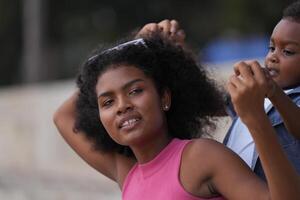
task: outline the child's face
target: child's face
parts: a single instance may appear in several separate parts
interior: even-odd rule
[[[276,26],[274,29],[270,39],[269,51],[266,57],[265,62],[266,67],[269,71],[274,81],[282,88],[290,88],[296,86],[300,84],[300,23],[286,19],[282,19]]]
[[[112,139],[119,144],[129,146],[140,145],[151,138],[151,139],[155,138],[160,139],[159,135],[166,134],[166,123],[164,117],[163,104],[164,98],[159,95],[152,79],[146,76],[143,71],[135,67],[129,66],[119,66],[117,67],[111,67],[99,77],[96,87],[96,92],[98,99],[98,103],[100,119],[104,127]]]

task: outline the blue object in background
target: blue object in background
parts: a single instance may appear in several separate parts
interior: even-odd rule
[[[201,62],[212,63],[217,63],[231,61],[236,60],[240,60],[258,58],[262,58],[266,56],[268,48],[269,38],[265,36],[251,36],[253,37],[235,38],[222,38],[215,40],[202,49],[200,56]]]

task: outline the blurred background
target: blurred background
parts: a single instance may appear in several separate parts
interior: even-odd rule
[[[44,200],[57,199],[61,200],[106,199],[122,199],[117,185],[102,176],[82,161],[64,142],[57,132],[52,122],[52,115],[61,102],[75,90],[74,78],[80,65],[94,48],[103,43],[108,43],[128,35],[137,30],[147,23],[160,21],[164,19],[177,19],[186,33],[187,41],[197,54],[199,58],[213,73],[221,84],[226,78],[235,60],[254,58],[261,61],[267,52],[268,40],[273,28],[280,19],[283,8],[293,1],[289,0],[276,1],[272,0],[229,0],[225,1],[217,0],[192,0],[188,1],[154,0],[149,1],[141,0],[50,0],[0,0],[0,58],[1,62],[0,71],[0,200]],[[215,139],[221,140],[230,122],[230,119],[221,119]]]

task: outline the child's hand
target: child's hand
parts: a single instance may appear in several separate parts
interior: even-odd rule
[[[264,72],[267,82],[268,86],[268,90],[266,94],[266,97],[270,99],[271,98],[273,97],[278,89],[279,88],[280,88],[277,84],[272,78],[269,72],[266,68],[263,68]]]
[[[136,36],[137,37],[141,36],[145,36],[150,35],[154,33],[159,33],[163,35],[164,37],[168,38],[181,46],[184,46],[185,38],[185,33],[183,29],[180,29],[179,23],[175,20],[170,20],[166,19],[158,23],[151,23],[147,24],[140,30]]]
[[[266,75],[264,70],[257,61],[247,61],[243,62],[239,62],[234,65],[234,70],[235,74],[230,77],[228,84],[228,90],[230,94],[232,102],[236,111],[238,115],[244,122],[251,119],[256,115],[260,113],[264,113],[263,103],[266,96],[270,91],[270,80]]]

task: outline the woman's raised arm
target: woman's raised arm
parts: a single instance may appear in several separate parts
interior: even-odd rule
[[[93,143],[86,138],[83,133],[78,132],[74,133],[74,128],[76,112],[75,103],[79,92],[75,92],[72,96],[67,99],[57,110],[54,115],[53,119],[56,126],[59,132],[65,140],[80,157],[84,160],[91,166],[104,175],[113,180],[119,183],[120,186],[122,186],[123,181],[126,176],[128,172],[135,162],[134,160],[116,153],[108,152],[102,152],[94,150]]]

